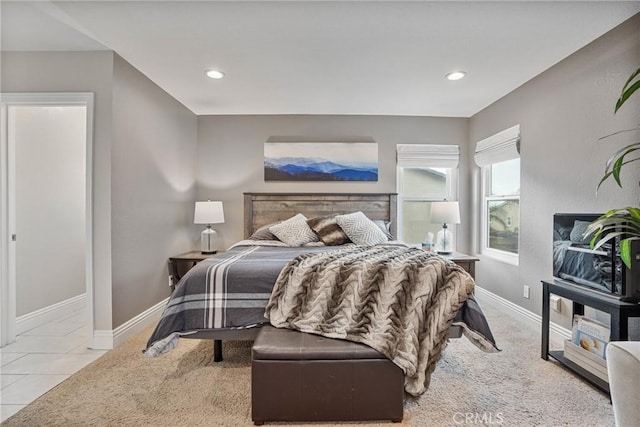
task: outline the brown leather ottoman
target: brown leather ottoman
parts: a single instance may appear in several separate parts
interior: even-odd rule
[[[252,419],[257,426],[267,421],[346,421],[391,420],[398,423],[403,419],[404,379],[402,370],[381,354],[366,345],[268,326],[263,326],[255,341],[252,350]]]

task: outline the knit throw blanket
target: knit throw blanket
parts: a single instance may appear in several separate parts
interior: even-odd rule
[[[274,326],[362,343],[380,352],[402,369],[405,375],[405,391],[416,397],[426,391],[435,365],[447,343],[449,328],[457,312],[473,291],[474,282],[470,275],[454,263],[419,249],[396,246],[356,247],[330,252],[301,255],[290,262],[281,272],[266,308],[266,316]]]

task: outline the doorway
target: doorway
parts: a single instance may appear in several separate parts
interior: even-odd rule
[[[0,345],[4,346],[14,341],[17,334],[83,307],[89,338],[87,346],[91,346],[93,335],[93,290],[91,197],[93,113],[93,93],[14,93],[0,95],[2,128],[0,145],[2,221],[0,235],[2,246],[0,253],[2,265],[1,286]]]

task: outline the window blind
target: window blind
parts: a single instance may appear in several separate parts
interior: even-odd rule
[[[417,144],[397,144],[397,167],[428,167],[457,168],[459,160],[459,145],[453,145]]]
[[[475,161],[478,166],[483,167],[496,163],[514,159],[519,157],[520,147],[520,124],[509,128],[476,143],[475,156]]]

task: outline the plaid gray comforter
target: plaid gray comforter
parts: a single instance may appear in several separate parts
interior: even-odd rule
[[[267,243],[257,242],[247,243],[247,245],[238,245],[225,252],[201,262],[188,271],[178,284],[167,305],[158,324],[148,342],[145,352],[147,356],[154,357],[175,348],[180,336],[186,336],[201,331],[216,329],[237,329],[253,327],[269,322],[265,317],[265,309],[279,274],[288,263],[299,255],[314,252],[336,251],[336,247],[300,247],[272,246]],[[464,327],[468,331],[472,331],[493,341],[488,325],[480,308],[471,297],[460,311],[454,322]]]
[[[156,356],[175,348],[179,335],[187,335],[204,330],[227,328],[244,328],[253,327],[267,322],[264,309],[269,299],[272,289],[281,270],[293,259],[300,254],[312,252],[320,252],[336,249],[331,247],[304,247],[264,246],[265,243],[256,242],[253,246],[238,245],[225,252],[200,262],[186,273],[178,284],[163,313],[160,321],[147,343],[146,355]]]

